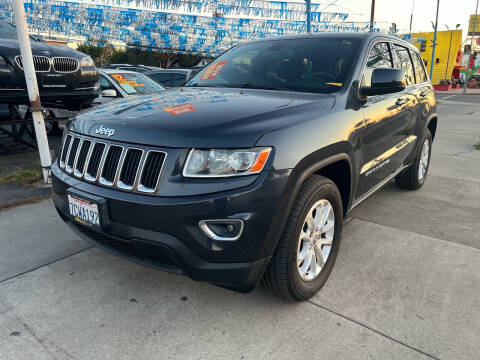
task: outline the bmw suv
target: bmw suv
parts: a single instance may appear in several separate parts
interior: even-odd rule
[[[258,40],[234,46],[203,69],[183,87],[149,95],[115,101],[79,115],[67,124],[61,154],[53,166],[54,202],[60,216],[80,236],[106,251],[142,264],[243,292],[251,291],[259,283],[287,299],[304,300],[314,295],[326,282],[339,251],[344,220],[348,212],[392,179],[401,187],[413,190],[420,188],[426,179],[437,120],[435,97],[422,60],[415,47],[397,38],[379,34],[325,33],[321,34]]]

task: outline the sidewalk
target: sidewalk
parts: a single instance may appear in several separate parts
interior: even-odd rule
[[[480,88],[473,89],[471,88],[467,88],[466,90],[466,94],[463,94],[463,88],[458,88],[460,89],[453,89],[449,91],[437,91],[434,93],[438,94],[442,94],[461,95],[480,95]]]

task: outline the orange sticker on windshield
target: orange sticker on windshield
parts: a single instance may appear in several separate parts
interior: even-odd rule
[[[189,112],[195,111],[196,109],[194,106],[188,103],[184,104],[182,104],[170,107],[164,108],[163,110],[168,112],[173,115],[177,115],[182,114]]]
[[[227,63],[227,61],[219,61],[209,66],[202,75],[200,80],[211,80],[216,78],[216,77],[224,67]]]

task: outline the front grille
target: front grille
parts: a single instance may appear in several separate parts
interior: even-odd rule
[[[68,134],[65,141],[59,161],[60,167],[68,173],[73,172],[74,176],[109,187],[115,187],[119,189],[143,193],[152,193],[157,190],[162,168],[167,154],[162,151],[121,146],[116,144],[107,144],[103,142],[97,142],[92,139],[72,134]]]
[[[33,56],[34,67],[36,72],[49,72],[51,69],[51,61],[48,57],[42,56]],[[16,64],[23,70],[24,68],[22,57],[23,56],[17,56],[15,59]]]
[[[53,58],[53,67],[56,72],[61,73],[70,73],[75,72],[77,71],[79,67],[79,63],[77,59],[66,57],[57,57]]]

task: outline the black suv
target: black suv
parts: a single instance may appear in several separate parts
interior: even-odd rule
[[[41,100],[44,104],[53,106],[59,103],[62,108],[77,110],[83,105],[89,105],[99,94],[99,73],[93,61],[89,56],[65,46],[51,45],[39,40],[30,40]],[[7,22],[0,20],[0,104],[29,104],[21,55],[15,27]]]
[[[342,235],[343,220],[349,211],[393,178],[399,186],[414,190],[422,186],[426,177],[437,120],[435,98],[422,61],[416,49],[407,42],[380,34],[326,33],[322,34],[261,40],[237,45],[219,57],[181,88],[141,97],[116,101],[80,115],[68,123],[61,155],[52,168],[56,207],[61,217],[81,236],[102,249],[137,262],[244,292],[252,290],[261,279],[266,287],[290,299],[301,300],[309,298],[323,286],[335,262]]]

